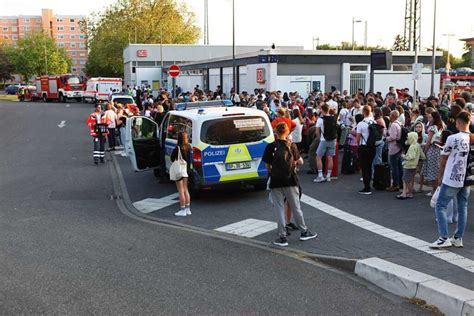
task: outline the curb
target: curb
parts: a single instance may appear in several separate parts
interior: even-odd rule
[[[474,315],[474,291],[459,286],[429,275],[401,266],[379,258],[369,258],[357,261],[354,273],[368,281],[396,295],[405,297],[421,299],[432,305],[438,307],[441,312],[447,315],[454,315],[458,316],[465,315]]]
[[[465,316],[474,315],[474,291],[459,286],[440,279],[390,262],[379,258],[356,259],[315,254],[295,249],[287,248],[283,249],[275,247],[268,243],[200,228],[173,221],[161,219],[140,213],[131,202],[121,170],[116,157],[111,154],[113,162],[110,166],[114,191],[117,197],[117,204],[122,213],[137,220],[179,229],[242,244],[285,255],[298,259],[324,266],[353,274],[391,293],[401,297],[416,298],[435,306],[446,315]]]

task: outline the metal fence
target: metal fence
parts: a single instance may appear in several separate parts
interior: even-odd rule
[[[366,74],[364,73],[351,73],[350,76],[350,93],[352,94],[357,93],[358,89],[362,89],[363,92],[367,91],[366,90]]]

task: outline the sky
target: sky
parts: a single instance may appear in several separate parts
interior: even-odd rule
[[[236,45],[243,45],[290,45],[303,46],[307,49],[313,49],[313,38],[319,38],[319,43],[339,44],[343,41],[350,42],[352,37],[352,19],[368,21],[368,45],[379,45],[391,47],[397,34],[403,34],[405,0],[290,0],[235,0]],[[474,20],[471,13],[474,12],[474,0],[437,0],[436,46],[447,49],[448,45],[448,37],[442,34],[454,34],[450,41],[450,50],[453,55],[460,56],[463,52],[463,44],[459,38],[474,37]],[[41,8],[51,8],[57,14],[78,14],[87,15],[95,11],[99,11],[116,0],[0,0],[0,15],[39,15]],[[232,0],[209,0],[209,32],[210,44],[232,44]],[[421,49],[432,46],[434,0],[422,0]],[[191,10],[195,12],[197,25],[203,28],[204,0],[176,0],[186,3]],[[364,23],[355,23],[355,41],[361,45],[364,41]],[[470,12],[470,16],[463,17],[462,12]]]

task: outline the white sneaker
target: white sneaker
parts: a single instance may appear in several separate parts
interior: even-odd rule
[[[192,215],[191,210],[190,212],[190,208],[186,208],[186,214],[187,216]]]
[[[436,240],[436,241],[429,245],[429,247],[434,249],[447,248],[452,246],[450,239],[444,239],[440,238]]]
[[[323,177],[318,176],[318,177],[313,180],[313,182],[317,183],[321,183],[326,181],[327,180]]]
[[[455,238],[454,236],[449,239],[453,246],[457,248],[461,248],[463,247],[463,243],[462,238]]]
[[[326,177],[326,181],[329,182],[331,181],[331,177]]]
[[[186,209],[183,209],[173,214],[176,216],[184,217],[188,214],[187,213]]]

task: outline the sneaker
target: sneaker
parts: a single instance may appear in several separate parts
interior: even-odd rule
[[[298,226],[295,223],[291,222],[287,224],[286,223],[286,228],[292,230],[299,230]]]
[[[372,191],[369,189],[363,189],[359,191],[358,192],[358,193],[364,195],[368,195],[372,194]]]
[[[331,181],[331,177],[326,177],[325,181],[326,179],[326,182],[330,182]]]
[[[191,210],[190,212],[190,208],[186,208],[186,214],[187,216],[192,215]]]
[[[427,193],[426,196],[431,197],[432,197],[433,193],[431,191]]]
[[[187,216],[187,212],[186,209],[183,209],[173,214],[176,216],[183,217]]]
[[[436,240],[436,241],[429,245],[430,248],[438,249],[441,248],[447,248],[452,246],[450,239],[444,239],[440,237],[440,238]]]
[[[331,180],[336,180],[339,178],[335,176],[331,176]]]
[[[281,237],[277,239],[272,243],[275,245],[283,247],[287,247],[288,245],[287,239],[285,237]]]
[[[463,243],[462,238],[457,238],[453,236],[449,239],[452,245],[457,248],[461,248],[463,247]]]
[[[300,240],[303,241],[309,240],[312,239],[317,238],[317,233],[313,233],[308,230],[305,230],[307,231],[301,233]]]
[[[326,181],[327,180],[323,177],[319,177],[319,176],[312,181],[316,183],[321,183]]]

